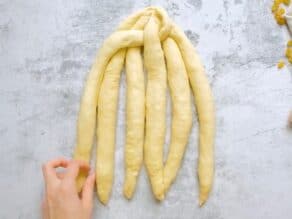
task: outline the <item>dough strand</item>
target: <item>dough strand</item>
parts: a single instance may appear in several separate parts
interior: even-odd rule
[[[179,170],[188,140],[192,124],[191,100],[189,83],[187,73],[184,64],[183,60],[178,47],[173,39],[167,38],[163,43],[163,49],[165,54],[167,67],[168,85],[169,85],[172,103],[172,116],[171,133],[171,137],[168,156],[164,168],[164,181],[165,191],[167,192],[172,183],[176,177],[178,170]]]
[[[96,167],[96,176],[98,180],[96,181],[97,189],[97,193],[100,201],[104,204],[108,202],[112,187],[114,175],[114,154],[115,144],[116,122],[117,110],[120,75],[123,67],[125,55],[125,49],[122,49],[115,54],[108,64],[104,76],[101,86],[98,101],[98,107],[97,114],[98,112],[97,123],[97,144]]]
[[[158,24],[154,17],[151,17],[144,30],[144,60],[147,73],[146,104],[146,132],[144,150],[144,158],[146,167],[154,195],[159,200],[164,200],[163,168],[163,149],[165,137],[166,121],[166,72],[164,60],[164,55],[162,50],[158,33]]]
[[[136,186],[137,177],[140,171],[142,165],[143,159],[144,133],[145,109],[145,85],[143,67],[143,62],[141,53],[141,49],[138,47],[133,48],[129,48],[127,52],[126,59],[126,79],[127,85],[126,108],[126,134],[125,157],[125,161],[126,169],[124,187],[124,194],[126,198],[130,199],[132,196]]]

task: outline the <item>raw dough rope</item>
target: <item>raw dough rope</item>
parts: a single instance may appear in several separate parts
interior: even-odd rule
[[[97,184],[97,191],[100,201],[105,204],[108,202],[112,188],[114,172],[114,158],[116,118],[120,75],[124,64],[126,68],[127,91],[125,163],[126,167],[124,190],[124,194],[129,200],[135,191],[136,183],[144,157],[146,167],[154,195],[159,200],[163,200],[166,193],[175,179],[181,164],[192,125],[192,120],[189,82],[192,89],[196,105],[199,123],[199,149],[198,172],[200,192],[199,197],[199,204],[202,205],[207,199],[212,186],[214,170],[213,148],[215,128],[215,116],[213,99],[210,86],[199,58],[194,48],[183,32],[171,21],[163,9],[156,7],[148,7],[129,17],[119,25],[118,30],[107,38],[100,50],[88,76],[81,102],[77,131],[77,143],[73,158],[89,162],[93,141],[94,131],[97,123],[97,160],[96,164]],[[163,157],[163,152],[166,124],[166,96],[167,82],[169,86],[172,102],[172,114],[171,141],[168,156],[164,166]],[[84,182],[85,173],[81,173],[77,182],[79,190]],[[147,85],[145,90],[145,81],[143,69],[143,57],[147,75]]]

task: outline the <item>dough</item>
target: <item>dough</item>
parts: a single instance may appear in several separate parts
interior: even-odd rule
[[[105,69],[108,63],[111,58],[119,49],[131,46],[141,46],[143,42],[143,31],[127,30],[129,31],[121,31],[113,33],[104,43],[100,50],[88,76],[81,101],[78,121],[77,126],[77,141],[73,157],[75,159],[84,161],[89,162],[90,158],[96,124],[97,108],[97,104],[99,92],[104,74]],[[81,173],[77,180],[77,186],[79,191],[80,191],[85,179],[85,173]]]
[[[136,186],[137,177],[140,171],[142,165],[143,157],[144,135],[145,106],[145,85],[143,67],[143,63],[140,46],[133,48],[129,48],[127,52],[126,59],[126,77],[127,87],[126,110],[126,134],[125,157],[125,163],[126,167],[124,189],[124,194],[126,198],[130,199],[132,196]]]
[[[144,151],[144,155],[145,163],[149,178],[152,186],[152,190],[155,196],[159,200],[164,200],[163,167],[163,149],[165,136],[166,122],[166,72],[163,53],[158,34],[158,24],[154,17],[151,17],[144,30],[144,57],[145,67],[147,71],[146,105],[146,131]]]
[[[112,187],[114,174],[114,155],[115,143],[116,121],[117,108],[120,77],[121,72],[123,67],[125,55],[125,49],[123,49],[118,52],[113,57],[108,64],[106,69],[104,75],[103,81],[101,85],[98,101],[98,105],[97,134],[97,144],[96,167],[96,176],[98,180],[96,180],[97,190],[98,196],[100,200],[103,204],[107,203],[109,199]]]
[[[120,73],[126,60],[127,88],[127,123],[125,153],[125,175],[124,194],[127,198],[131,198],[135,189],[138,175],[144,158],[146,167],[154,195],[159,200],[164,199],[165,194],[176,177],[183,157],[191,126],[192,119],[190,103],[190,82],[196,105],[199,123],[199,147],[198,170],[200,192],[199,199],[200,206],[206,201],[212,187],[214,171],[214,152],[213,148],[215,133],[215,112],[213,99],[210,86],[202,65],[194,48],[183,32],[176,25],[172,23],[163,9],[156,7],[149,7],[132,15],[119,25],[117,31],[107,38],[99,52],[88,76],[81,103],[77,129],[77,140],[74,158],[89,162],[95,129],[97,120],[97,193],[101,202],[107,204],[112,189],[114,170],[115,127]],[[172,126],[172,134],[169,152],[164,166],[163,159],[163,150],[165,134],[166,98],[167,78],[171,94],[173,111]],[[147,86],[145,92],[143,71],[142,48],[143,52],[147,78]],[[79,190],[84,182],[85,173],[81,173],[77,180]],[[166,57],[168,74],[167,75],[164,56]]]
[[[164,168],[164,179],[165,193],[167,191],[176,177],[177,173],[178,173],[188,140],[192,124],[191,100],[189,83],[187,74],[181,54],[177,45],[172,38],[167,38],[163,43],[163,50],[165,54],[167,69],[168,83],[170,91],[172,102],[172,113],[171,136],[169,151],[166,162]]]
[[[200,192],[199,197],[199,204],[203,205],[207,199],[212,186],[213,181],[214,169],[214,150],[213,148],[215,132],[215,113],[213,97],[209,83],[205,73],[204,68],[194,48],[183,32],[175,24],[170,35],[176,42],[180,49],[185,65],[193,92],[196,107],[198,116],[199,124],[199,151],[198,172]]]

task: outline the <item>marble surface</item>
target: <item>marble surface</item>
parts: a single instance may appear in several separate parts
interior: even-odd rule
[[[35,219],[40,218],[39,204],[43,193],[43,183],[40,166],[44,162],[57,156],[71,156],[75,140],[77,114],[85,78],[97,51],[103,41],[128,14],[149,5],[159,5],[165,8],[176,23],[181,26],[197,48],[206,68],[216,100],[217,127],[216,146],[216,168],[214,188],[209,200],[203,208],[198,208],[198,185],[196,174],[198,124],[194,116],[193,128],[185,158],[177,179],[163,203],[157,203],[153,198],[144,169],[139,179],[137,191],[132,201],[126,201],[122,195],[122,188],[124,172],[123,159],[124,144],[125,88],[125,80],[124,75],[121,82],[119,111],[117,129],[116,164],[115,181],[111,200],[106,208],[95,200],[94,218],[105,219],[151,219],[194,219],[272,219],[276,218],[292,219],[291,201],[292,197],[292,131],[287,128],[287,115],[292,106],[292,81],[289,69],[277,70],[276,63],[283,56],[285,44],[288,38],[286,29],[276,25],[270,12],[271,0],[224,0],[220,1],[208,0],[146,0],[142,1],[128,0],[53,0],[0,0],[0,197],[0,219]],[[169,142],[169,129],[166,141]]]

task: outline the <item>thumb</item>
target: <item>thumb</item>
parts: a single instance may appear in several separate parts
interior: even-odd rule
[[[95,183],[95,175],[96,174],[92,173],[86,178],[82,191],[82,200],[84,207],[89,208],[93,207],[92,206],[93,198],[94,187]]]

